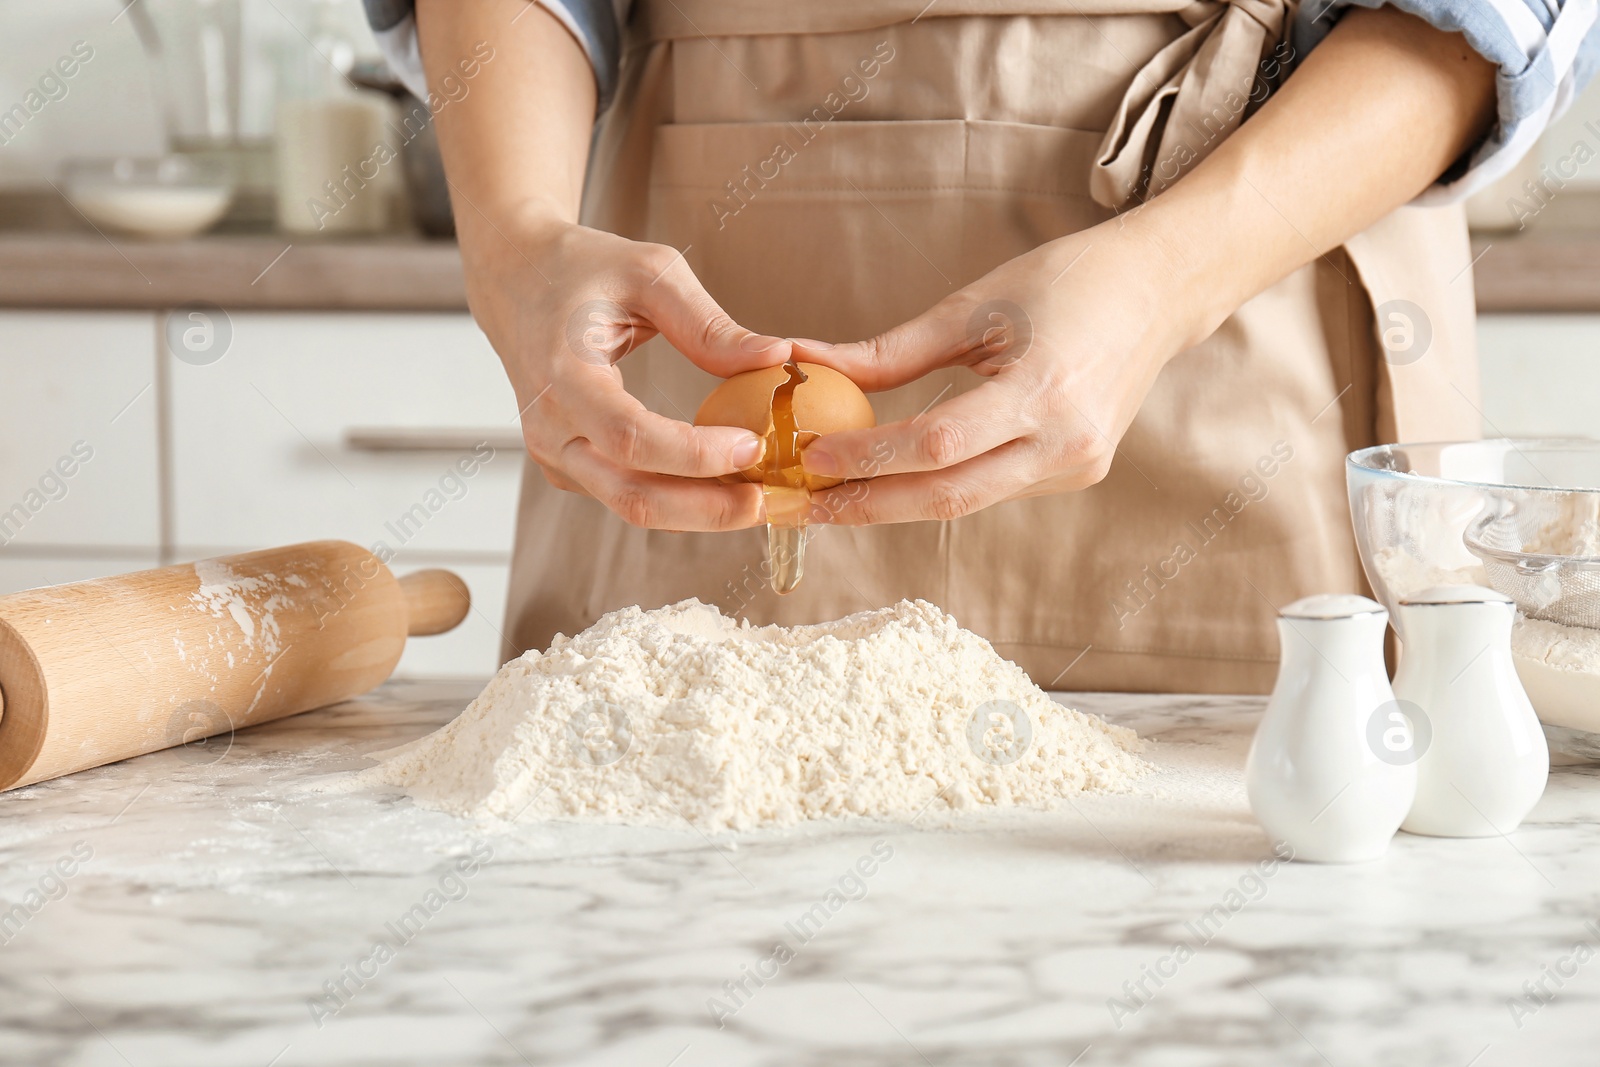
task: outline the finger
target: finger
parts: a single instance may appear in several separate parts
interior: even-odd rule
[[[868,392],[882,391],[908,383],[935,369],[960,361],[971,348],[966,332],[969,300],[946,299],[924,313],[877,336],[863,341],[826,345],[796,339],[793,343],[796,357],[828,366],[843,373]]]
[[[582,495],[589,495],[583,487],[552,465],[538,464],[541,473],[548,483],[557,489]]]
[[[754,333],[735,322],[712,298],[680,255],[675,252],[659,274],[637,294],[638,303],[645,316],[673,347],[703,369],[722,377],[779,364],[789,359],[791,345],[786,339]]]
[[[1025,410],[1020,386],[1012,380],[988,379],[983,384],[917,416],[873,428],[840,432],[823,436],[806,446],[800,455],[805,472],[822,477],[871,478],[886,475],[948,468],[972,459],[1030,433],[1034,427],[1021,416]]]
[[[1025,493],[1034,480],[1032,447],[1017,441],[958,466],[941,470],[888,476],[867,481],[850,483],[814,494],[811,521],[839,525],[860,525],[930,520],[953,520]]]
[[[764,439],[744,428],[716,426],[699,427],[653,412],[607,376],[606,387],[593,390],[583,397],[584,410],[569,419],[569,436],[587,439],[597,451],[615,464],[626,469],[692,478],[712,478],[741,471],[758,464],[764,449]]]
[[[565,339],[569,351],[585,364],[600,367],[610,367],[654,337],[658,332],[645,316],[629,310],[609,297],[585,300],[570,312],[565,326]]]
[[[762,488],[752,483],[727,484],[711,480],[686,479],[622,468],[609,460],[588,442],[580,439],[570,442],[562,452],[563,469],[584,487],[586,491],[631,525],[647,528],[681,531],[722,531],[749,528],[762,522]]]

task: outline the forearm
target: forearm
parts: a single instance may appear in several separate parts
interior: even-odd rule
[[[1495,115],[1495,68],[1456,36],[1393,9],[1351,11],[1264,106],[1195,170],[1140,210],[1129,226],[1154,240],[1198,302],[1193,343],[1203,338],[1239,305],[1304,264],[1335,247],[1422,192],[1483,134]]]
[[[417,18],[421,52],[430,87],[435,93],[458,59],[486,40],[495,48],[494,60],[483,64],[467,95],[440,110],[435,122],[450,184],[464,250],[495,241],[522,221],[549,219],[570,223],[577,220],[596,99],[593,73],[581,47],[555,18],[529,0],[417,0]]]
[[[590,495],[632,524],[674,530],[742,529],[760,523],[763,511],[759,486],[718,480],[757,463],[762,451],[762,437],[740,427],[698,427],[653,411],[627,390],[615,364],[658,335],[687,360],[722,378],[785,360],[791,346],[782,339],[755,335],[734,323],[705,290],[677,250],[581,226],[578,218],[596,102],[595,80],[586,53],[560,22],[529,0],[417,0],[417,30],[428,83],[437,93],[460,58],[487,41],[496,52],[436,118],[463,256],[469,306],[504,364],[516,397],[527,453],[553,487]]]

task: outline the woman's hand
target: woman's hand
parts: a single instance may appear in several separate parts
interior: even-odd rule
[[[680,530],[727,530],[762,522],[762,498],[758,485],[718,483],[714,478],[753,466],[762,453],[763,439],[744,428],[697,426],[653,412],[625,390],[616,363],[658,333],[702,369],[724,377],[786,360],[789,342],[752,333],[734,323],[706,292],[680,254],[668,247],[637,242],[559,220],[543,220],[464,245],[470,306],[503,361],[516,394],[527,452],[556,487],[593,496],[633,525]]]
[[[760,487],[713,480],[756,463],[762,444],[758,436],[737,428],[702,428],[654,413],[625,391],[616,362],[658,333],[701,368],[723,376],[784,361],[789,343],[741,329],[711,299],[675,249],[630,240],[576,225],[596,107],[594,75],[581,45],[549,11],[522,0],[417,0],[420,47],[431,85],[454,85],[458,91],[435,117],[450,187],[472,311],[504,363],[518,400],[526,448],[551,482],[561,488],[591,495],[635,525],[682,530],[716,530],[746,527],[762,521]],[[462,82],[457,64],[463,56],[476,57],[470,81]]]
[[[853,524],[956,518],[1005,500],[1085,488],[1105,477],[1120,440],[1168,358],[1204,337],[1215,324],[1195,288],[1180,284],[1166,249],[1123,217],[1050,243],[1006,263],[912,320],[870,340],[818,350],[796,341],[796,354],[835,367],[870,392],[899,386],[942,367],[966,366],[989,380],[912,418],[872,429],[831,434],[812,443],[801,455],[807,470],[822,475],[872,478],[866,492],[848,487],[817,495],[813,512],[818,521]]]
[[[862,523],[954,518],[1006,499],[1086,487],[1104,477],[1122,436],[1167,360],[1203,339],[1245,301],[1415,197],[1479,140],[1495,117],[1496,69],[1463,40],[1391,7],[1351,10],[1257,113],[1167,191],[1116,219],[1046,245],[1003,265],[916,319],[867,342],[801,353],[846,373],[869,391],[901,385],[939,367],[967,364],[990,380],[916,418],[871,430],[829,435],[808,446],[802,460],[814,473],[874,479],[824,494],[813,509],[816,522]]]

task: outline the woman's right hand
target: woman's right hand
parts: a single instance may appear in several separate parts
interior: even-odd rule
[[[756,334],[738,325],[714,302],[677,251],[547,217],[512,229],[476,227],[463,244],[470,307],[502,360],[516,394],[527,451],[555,487],[592,496],[632,525],[684,531],[714,531],[749,527],[764,522],[761,487],[747,483],[724,484],[714,479],[756,465],[764,448],[761,437],[738,427],[700,427],[653,412],[625,390],[617,362],[658,334],[698,366],[721,377],[786,361],[791,347],[787,340]]]
[[[526,449],[554,486],[592,496],[633,525],[703,531],[748,527],[763,521],[761,488],[749,483],[722,484],[715,479],[756,464],[763,443],[742,428],[698,427],[650,411],[625,390],[616,362],[658,333],[695,364],[722,377],[783,362],[792,347],[783,339],[755,335],[739,326],[710,298],[676,249],[629,240],[576,224],[596,114],[596,80],[583,47],[552,12],[523,0],[416,0],[420,51],[430,85],[450,92],[447,101],[430,103],[449,182],[472,312],[501,358],[517,396]]]

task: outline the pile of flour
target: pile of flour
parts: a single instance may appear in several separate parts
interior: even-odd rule
[[[1009,806],[1042,808],[1083,791],[1121,791],[1146,770],[1135,733],[1055,703],[1016,666],[931,603],[912,601],[814,626],[756,628],[723,616],[715,607],[691,600],[651,611],[629,608],[607,614],[587,631],[511,661],[455,721],[359,774],[360,783],[400,785],[423,806],[466,816],[516,820],[569,819],[737,830],[847,815],[909,822],[921,813]]]

